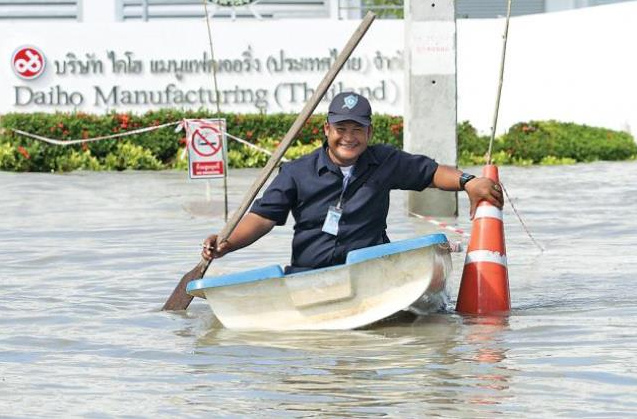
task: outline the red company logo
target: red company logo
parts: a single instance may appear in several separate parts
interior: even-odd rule
[[[39,49],[31,46],[18,48],[14,53],[11,60],[13,71],[19,77],[28,80],[32,80],[40,76],[44,71],[46,62],[44,55]]]

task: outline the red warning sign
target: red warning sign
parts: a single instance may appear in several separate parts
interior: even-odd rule
[[[194,131],[192,136],[191,145],[194,151],[202,157],[207,157],[215,155],[220,150],[223,143],[221,139],[221,132],[212,126],[205,126],[203,125]]]
[[[225,132],[225,120],[221,119],[197,120],[185,120],[186,133],[188,142],[189,172],[190,178],[194,179],[224,177],[226,165],[225,162],[226,149]]]
[[[197,162],[193,163],[193,172],[194,172],[201,176],[223,174],[224,169],[222,160],[221,162]]]

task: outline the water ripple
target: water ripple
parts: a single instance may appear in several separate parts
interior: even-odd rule
[[[453,312],[464,255],[453,255],[455,270],[449,280],[450,309],[407,324],[394,324],[370,330],[330,332],[239,332],[223,329],[204,303],[196,300],[186,313],[165,313],[158,310],[180,277],[198,262],[201,241],[206,235],[221,229],[221,184],[212,184],[212,199],[207,200],[205,183],[187,182],[183,173],[169,172],[74,173],[65,175],[0,173],[0,323],[0,404],[11,417],[113,417],[244,417],[628,417],[637,411],[634,389],[637,384],[637,293],[631,283],[637,275],[637,236],[634,228],[637,200],[632,181],[637,174],[636,162],[532,168],[501,167],[501,177],[532,231],[548,250],[541,254],[528,238],[509,207],[504,208],[513,311],[507,319],[464,318]],[[230,272],[274,263],[285,264],[289,258],[291,225],[275,229],[268,238],[212,264],[210,273]],[[425,221],[405,216],[403,191],[392,194],[389,234],[394,240],[434,231]],[[233,171],[229,179],[231,208],[235,208],[257,173],[253,170]],[[467,202],[461,195],[459,227],[469,229]]]

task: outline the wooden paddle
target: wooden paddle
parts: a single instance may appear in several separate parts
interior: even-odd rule
[[[281,159],[292,142],[301,130],[307,120],[311,115],[335,78],[369,28],[376,16],[373,12],[368,12],[317,88],[296,119],[260,174],[244,197],[242,203],[232,216],[218,236],[218,243],[225,242],[246,212],[250,205]],[[211,263],[202,258],[195,268],[184,275],[161,310],[186,310],[193,298],[185,292],[188,282],[202,278]]]

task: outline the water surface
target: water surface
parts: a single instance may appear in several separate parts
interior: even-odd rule
[[[637,272],[637,162],[550,167],[501,168],[501,178],[531,231],[547,251],[540,253],[507,205],[505,209],[507,250],[513,311],[506,320],[464,318],[451,311],[457,294],[464,255],[454,254],[454,271],[449,280],[450,310],[408,324],[361,331],[317,332],[235,332],[221,328],[205,303],[197,299],[183,315],[158,311],[180,277],[197,263],[202,238],[223,228],[221,181],[213,184],[207,201],[206,183],[189,182],[183,172],[72,173],[68,174],[0,173],[0,416],[6,417],[307,417],[632,417],[637,411],[637,294],[634,283]],[[289,261],[291,225],[280,227],[251,247],[215,262],[208,273],[222,273]],[[433,230],[428,222],[406,216],[402,191],[392,195],[389,236],[398,240]],[[232,171],[229,180],[230,208],[236,208],[257,171]],[[468,229],[467,200],[461,195],[459,226]]]

